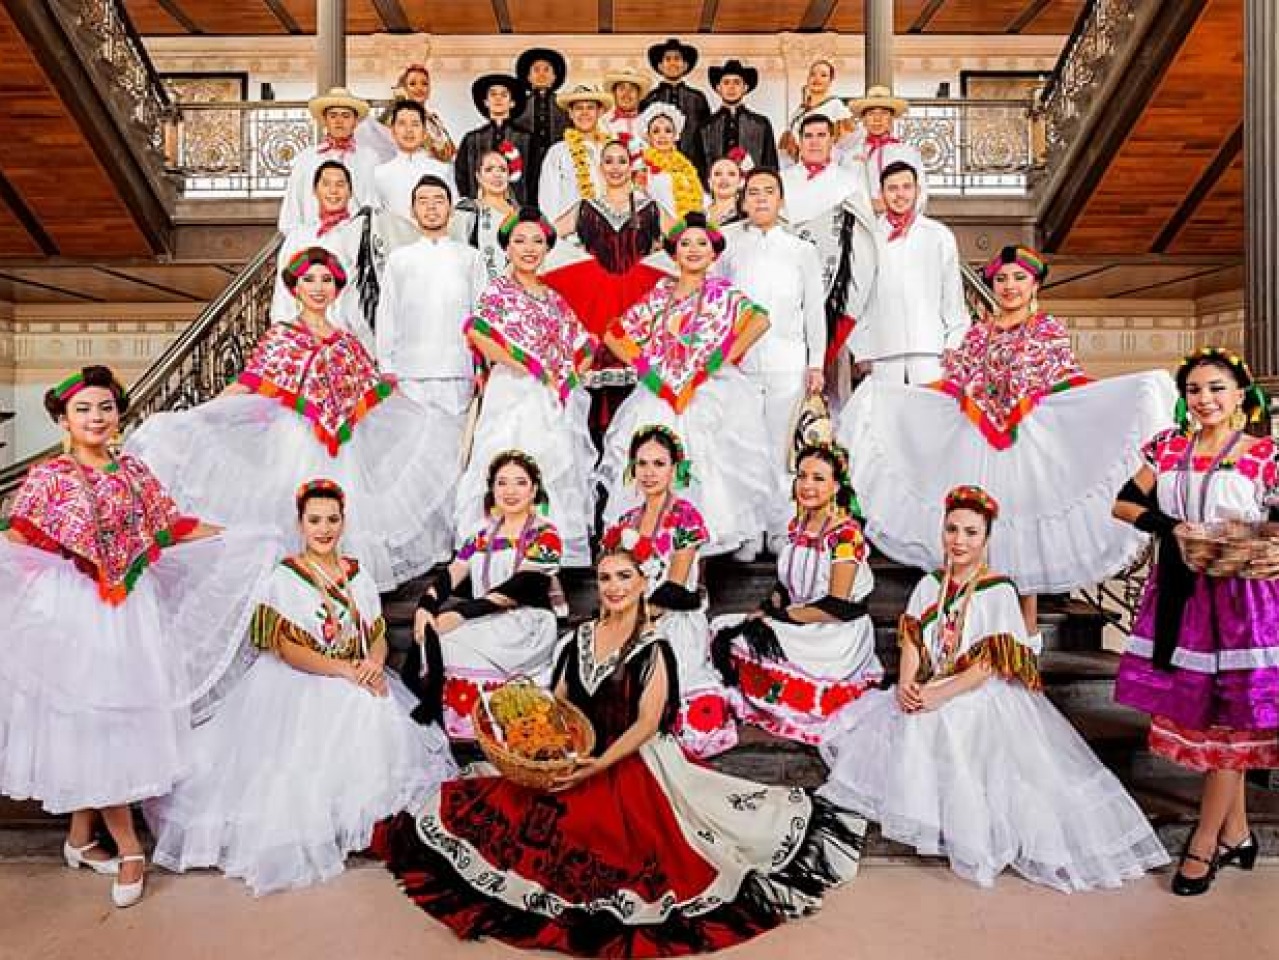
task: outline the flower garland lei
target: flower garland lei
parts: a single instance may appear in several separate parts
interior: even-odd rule
[[[659,172],[668,173],[671,177],[677,218],[682,218],[691,211],[702,211],[704,202],[703,193],[697,171],[691,162],[678,150],[659,151],[648,146],[643,152],[644,159],[651,168]]]
[[[594,181],[591,174],[591,159],[586,146],[587,136],[575,128],[571,128],[564,131],[563,137],[564,141],[568,146],[569,152],[574,168],[578,192],[581,199],[586,200],[594,199],[596,195]]]

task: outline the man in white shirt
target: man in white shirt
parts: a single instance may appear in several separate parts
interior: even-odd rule
[[[791,229],[816,245],[822,267],[827,331],[827,392],[837,408],[849,391],[849,373],[842,349],[856,319],[864,308],[875,275],[877,251],[874,234],[874,214],[854,172],[834,161],[835,123],[823,114],[811,114],[802,120],[799,129],[800,149],[798,162],[782,171],[785,216]]]
[[[741,367],[762,397],[767,433],[777,486],[772,497],[776,510],[768,517],[768,546],[775,554],[782,544],[792,512],[789,506],[790,469],[789,464],[796,412],[806,392],[820,392],[824,386],[823,363],[826,346],[825,294],[821,266],[815,245],[786,230],[781,221],[784,191],[781,175],[774,168],[754,168],[744,179],[743,207],[747,220],[726,228],[727,246],[715,269],[751,298],[769,311],[770,329],[741,362]],[[738,552],[741,559],[750,560],[757,551],[758,542]]]
[[[552,147],[543,160],[538,192],[539,206],[548,220],[555,221],[578,201],[600,195],[603,188],[599,171],[599,154],[609,135],[599,124],[602,113],[613,106],[612,96],[593,86],[582,84],[557,95],[557,103],[568,112],[572,125],[564,131],[563,139]]]
[[[449,238],[448,228],[453,196],[447,183],[433,175],[425,175],[412,192],[413,215],[423,238],[393,251],[388,258],[383,276],[375,329],[378,362],[383,370],[395,376],[403,393],[434,415],[454,418],[460,439],[464,416],[473,393],[474,371],[471,353],[463,333],[463,325],[472,314],[487,277],[480,254],[473,247]]]
[[[883,86],[872,86],[863,98],[853,101],[850,108],[860,122],[849,143],[841,152],[840,162],[854,171],[858,176],[861,187],[869,197],[876,215],[884,213],[884,203],[881,197],[881,178],[890,154],[911,164],[920,172],[918,211],[924,211],[927,200],[927,187],[921,155],[915,147],[903,141],[895,132],[895,121],[908,113],[909,105],[906,100],[894,96],[890,88]]]
[[[905,159],[893,159],[891,153],[882,175],[881,191],[886,211],[877,219],[878,267],[869,302],[850,339],[849,347],[856,361],[869,364],[872,378],[899,384],[920,384],[934,382],[942,377],[941,357],[945,349],[958,347],[972,322],[964,298],[958,248],[953,233],[945,226],[919,212],[919,169]]]
[[[644,132],[639,125],[639,106],[642,99],[651,88],[653,82],[645,75],[630,67],[606,73],[604,82],[605,90],[613,97],[614,106],[604,117],[602,123],[612,137],[619,140],[635,155],[643,147]]]
[[[408,219],[413,219],[411,193],[422,177],[431,174],[445,181],[452,193],[457,194],[451,165],[437,160],[425,149],[426,135],[426,114],[423,105],[413,100],[399,100],[392,109],[391,132],[397,148],[397,155],[374,169],[374,185],[378,203],[382,209]]]
[[[280,232],[287,235],[295,228],[318,218],[318,205],[313,192],[315,172],[320,163],[329,160],[341,162],[351,174],[354,201],[357,208],[375,203],[373,171],[379,162],[379,156],[371,146],[361,146],[356,142],[355,131],[358,122],[368,114],[368,104],[343,88],[333,88],[325,95],[312,98],[307,105],[311,115],[325,130],[319,143],[300,152],[294,160],[285,195],[279,211],[278,224]]]

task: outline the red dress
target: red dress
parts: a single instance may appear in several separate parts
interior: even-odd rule
[[[819,907],[824,890],[853,878],[865,823],[796,788],[764,787],[691,764],[666,732],[679,705],[674,658],[666,642],[649,633],[629,649],[598,663],[594,657],[594,623],[580,626],[562,652],[556,670],[571,700],[589,716],[597,732],[597,755],[635,722],[643,692],[658,663],[664,664],[669,684],[662,732],[635,752],[568,792],[541,793],[493,776],[447,782],[416,819],[404,813],[386,829],[378,848],[410,899],[466,939],[491,936],[512,945],[593,957],[648,957],[686,955],[729,947]]]

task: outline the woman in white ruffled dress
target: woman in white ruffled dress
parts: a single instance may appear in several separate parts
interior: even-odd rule
[[[345,508],[343,491],[329,480],[304,484],[295,497],[303,550],[277,564],[259,599],[250,630],[251,643],[261,652],[209,722],[196,729],[188,756],[191,772],[170,795],[146,805],[146,815],[156,839],[154,862],[173,871],[211,867],[245,881],[256,895],[328,880],[343,871],[346,854],[368,848],[376,822],[419,805],[456,771],[446,739],[437,726],[421,726],[409,717],[417,701],[384,667],[388,643],[377,588],[356,560],[340,553]]]
[[[960,348],[945,353],[943,380],[927,386],[892,385],[872,380],[861,384],[840,417],[837,436],[852,455],[851,478],[868,520],[867,535],[876,547],[895,561],[923,569],[937,569],[941,561],[936,535],[946,491],[959,484],[978,484],[1003,503],[1008,517],[992,547],[992,563],[1015,581],[1022,594],[1028,631],[1037,632],[1035,594],[1068,592],[1110,578],[1140,557],[1147,536],[1111,518],[1110,507],[1118,491],[1139,466],[1138,448],[1146,438],[1171,425],[1177,391],[1166,371],[1152,371],[1094,381],[1083,373],[1064,324],[1038,308],[1037,292],[1049,269],[1040,254],[1026,247],[1003,247],[983,271],[999,305],[994,315],[971,326]]]
[[[631,439],[639,428],[654,424],[668,425],[682,440],[689,459],[700,466],[686,494],[705,519],[711,537],[702,554],[732,553],[762,528],[775,483],[770,470],[762,402],[736,364],[768,329],[767,312],[721,278],[707,278],[707,272],[724,248],[724,237],[699,213],[690,213],[668,234],[664,246],[679,268],[678,278],[663,278],[613,326],[603,339],[611,351],[636,371],[638,385],[614,414],[604,438],[597,478],[606,490],[605,521],[610,524],[639,501],[625,482]]]
[[[450,738],[474,740],[471,710],[479,697],[515,677],[526,677],[544,685],[549,679],[557,636],[557,622],[551,599],[553,582],[561,561],[562,545],[556,526],[544,517],[549,504],[539,465],[522,450],[505,450],[489,461],[485,476],[484,514],[487,518],[460,547],[451,563],[437,572],[420,598],[414,621],[414,640],[403,674],[423,704],[415,715],[426,721],[442,721]],[[463,583],[469,582],[471,599],[462,599],[445,609]]]
[[[182,507],[218,523],[270,525],[290,537],[297,528],[290,504],[297,485],[313,477],[333,480],[344,488],[347,504],[346,545],[380,589],[386,590],[423,573],[449,556],[452,543],[452,510],[457,471],[435,421],[380,374],[371,356],[355,336],[332,325],[325,314],[346,282],[346,270],[334,254],[316,246],[298,252],[282,271],[297,300],[298,314],[292,322],[273,324],[264,334],[240,375],[219,397],[190,410],[152,415],[128,440],[125,448],[148,462]]]
[[[523,208],[500,229],[498,240],[511,261],[510,276],[493,281],[485,290],[465,328],[469,342],[490,365],[472,445],[470,462],[458,486],[456,528],[463,537],[472,533],[484,523],[489,463],[501,451],[519,448],[537,462],[549,503],[549,519],[558,531],[563,545],[562,566],[585,567],[591,563],[589,538],[594,519],[594,503],[588,481],[597,455],[588,428],[590,401],[579,377],[589,367],[598,343],[581,325],[563,297],[543,283],[537,274],[555,242],[554,229],[535,208]]]
[[[834,444],[809,444],[797,455],[793,494],[797,511],[777,560],[778,582],[758,610],[748,615],[725,615],[713,621],[712,660],[725,680],[738,688],[741,718],[778,736],[813,745],[827,743],[842,711],[882,682],[883,669],[876,653],[874,626],[865,602],[875,586],[867,545],[863,537],[848,476],[847,454]]]
[[[899,627],[902,679],[895,690],[871,693],[845,712],[838,731],[821,751],[832,772],[820,796],[880,822],[882,835],[930,855],[947,855],[956,874],[987,887],[1009,866],[1028,879],[1065,892],[1117,886],[1169,861],[1143,812],[1044,694],[1037,666],[1038,643],[1027,636],[1014,584],[986,567],[986,547],[1000,508],[984,490],[966,485],[950,492],[944,499],[943,569],[926,576],[915,589]]]
[[[647,581],[646,596],[650,613],[656,617],[656,627],[672,648],[678,670],[679,712],[673,730],[687,754],[707,758],[732,748],[738,743],[733,698],[710,661],[710,634],[705,599],[699,588],[699,551],[709,538],[705,522],[695,506],[675,493],[687,486],[693,471],[679,437],[666,426],[650,425],[636,432],[631,442],[628,474],[643,496],[643,503],[623,515],[616,524],[604,533],[603,549],[625,549],[639,560]]]
[[[109,446],[129,401],[123,388],[108,368],[94,365],[70,377],[46,393],[45,407],[67,433],[66,452],[34,467],[24,481],[0,535],[0,619],[5,628],[0,663],[0,795],[38,800],[48,813],[72,815],[63,854],[67,864],[115,877],[111,898],[117,907],[128,907],[142,898],[145,863],[129,804],[169,793],[188,767],[193,704],[203,703],[235,657],[253,610],[254,596],[279,554],[277,545],[253,532],[221,531],[183,514],[143,461],[127,454],[114,455]],[[98,848],[94,835],[100,822],[112,836],[119,857]]]

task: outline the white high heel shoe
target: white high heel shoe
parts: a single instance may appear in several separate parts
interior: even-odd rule
[[[114,905],[118,908],[127,908],[140,902],[143,896],[145,881],[145,869],[142,877],[135,882],[127,884],[120,883],[118,879],[112,884],[111,898]],[[145,855],[138,854],[121,857],[119,861],[120,865],[130,862],[145,862]]]
[[[64,859],[68,867],[75,869],[85,867],[96,873],[106,875],[117,875],[119,871],[119,860],[115,857],[105,860],[92,860],[83,855],[90,850],[99,847],[99,843],[95,840],[81,847],[73,847],[69,841],[64,841],[63,852]]]

